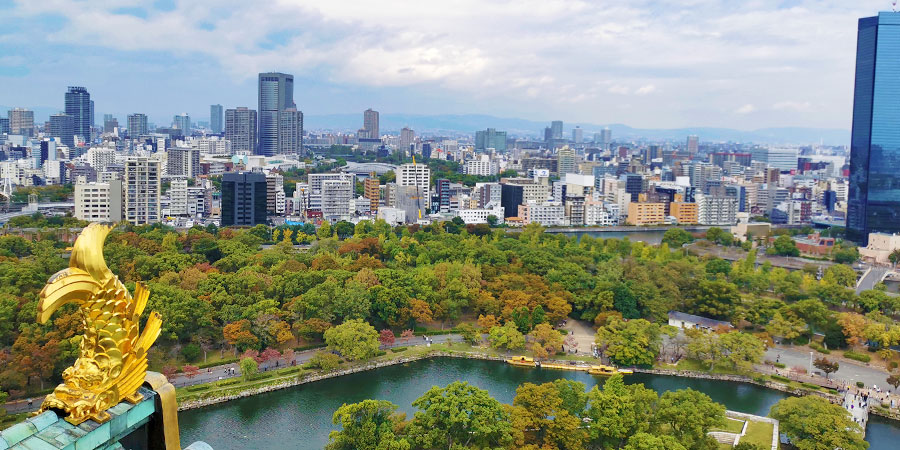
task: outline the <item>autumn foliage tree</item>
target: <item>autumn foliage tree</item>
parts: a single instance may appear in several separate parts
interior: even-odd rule
[[[379,334],[379,342],[383,347],[387,347],[391,345],[395,342],[395,336],[392,330],[388,329],[382,329]]]

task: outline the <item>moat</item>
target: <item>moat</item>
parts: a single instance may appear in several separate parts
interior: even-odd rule
[[[344,403],[354,403],[368,398],[387,400],[399,405],[399,410],[411,416],[415,410],[410,404],[433,385],[444,386],[456,380],[467,381],[490,392],[492,396],[504,403],[511,403],[517,386],[525,382],[541,383],[560,378],[582,381],[589,388],[605,380],[582,372],[554,371],[513,367],[498,362],[449,358],[434,358],[326,380],[179,413],[182,442],[205,441],[217,450],[258,448],[317,449],[323,448],[333,427],[331,420],[333,412]],[[732,410],[766,416],[771,406],[787,394],[752,385],[719,381],[639,374],[626,376],[628,383],[640,383],[659,392],[689,387],[706,393],[714,400]],[[900,439],[900,425],[873,416],[868,425],[866,439],[873,449],[892,449]]]

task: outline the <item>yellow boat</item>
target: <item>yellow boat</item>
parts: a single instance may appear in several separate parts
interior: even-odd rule
[[[506,361],[507,363],[518,366],[535,367],[536,365],[532,357],[518,356],[514,356]]]
[[[611,366],[601,365],[567,364],[551,362],[536,362],[533,358],[524,356],[515,356],[505,361],[509,364],[524,367],[535,367],[560,370],[582,371],[594,375],[602,375],[609,376],[617,373],[626,374],[631,374],[634,372],[629,369],[619,369]]]
[[[593,375],[604,375],[609,376],[617,373],[626,374],[632,374],[634,370],[628,369],[618,369],[614,367],[605,365],[593,365],[587,372]]]

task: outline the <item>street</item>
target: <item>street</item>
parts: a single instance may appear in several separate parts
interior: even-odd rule
[[[866,366],[862,363],[856,364],[841,360],[839,370],[831,374],[829,378],[836,381],[841,381],[855,387],[857,381],[863,382],[867,388],[871,388],[875,386],[880,386],[884,389],[890,389],[886,382],[887,373],[879,369]],[[800,367],[809,371],[811,358],[809,351],[796,350],[786,347],[775,347],[767,350],[764,359],[773,362],[777,361],[788,366],[786,370],[795,367]],[[813,366],[812,372],[824,377],[824,373]],[[814,352],[812,356],[812,361],[825,355]]]

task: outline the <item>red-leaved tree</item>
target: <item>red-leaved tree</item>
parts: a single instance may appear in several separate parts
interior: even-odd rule
[[[379,340],[382,346],[388,346],[392,345],[395,341],[395,336],[392,330],[388,329],[384,329],[380,331]]]

